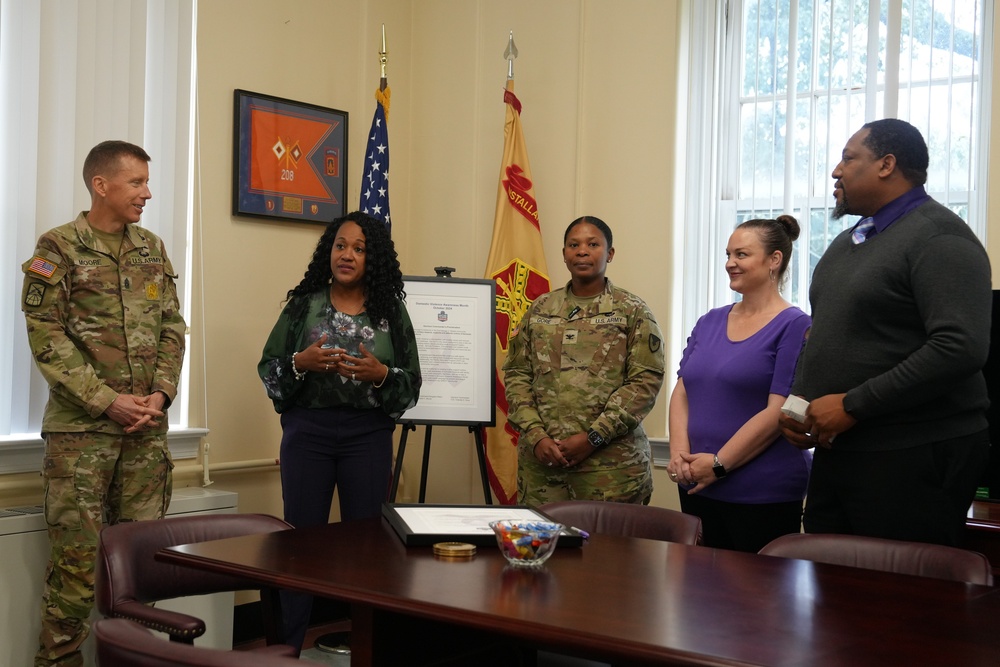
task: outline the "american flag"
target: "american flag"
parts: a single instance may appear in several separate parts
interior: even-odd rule
[[[391,233],[391,225],[388,188],[389,166],[389,155],[387,125],[387,112],[389,103],[390,91],[388,87],[376,91],[377,103],[367,144],[364,162],[362,188],[359,208],[363,212],[383,221]]]
[[[47,278],[51,277],[55,271],[57,267],[53,264],[40,257],[35,256],[29,266],[29,270],[35,273],[43,276]]]

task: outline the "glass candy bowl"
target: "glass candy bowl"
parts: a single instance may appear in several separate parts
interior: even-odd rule
[[[555,549],[559,535],[565,526],[555,523],[534,521],[500,520],[489,523],[495,534],[501,552],[510,564],[520,567],[540,567],[551,555]]]

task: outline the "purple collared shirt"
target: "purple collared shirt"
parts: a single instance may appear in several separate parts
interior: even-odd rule
[[[870,236],[882,232],[907,213],[921,205],[930,198],[924,187],[920,184],[887,204],[880,209],[872,216],[875,222],[875,229],[867,235]]]

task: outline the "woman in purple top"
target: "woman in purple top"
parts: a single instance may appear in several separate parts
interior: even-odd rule
[[[680,364],[678,380],[670,399],[669,416],[671,459],[667,469],[671,479],[679,484],[681,510],[702,518],[704,546],[754,552],[779,535],[798,532],[812,454],[794,447],[781,436],[778,423],[781,406],[789,393],[797,359],[810,326],[810,317],[784,300],[779,292],[800,227],[793,216],[783,215],[776,220],[759,219],[742,222],[731,235],[726,251],[730,288],[743,296],[737,303],[710,311],[699,319],[690,336]]]

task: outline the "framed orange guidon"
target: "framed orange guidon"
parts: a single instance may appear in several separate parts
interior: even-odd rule
[[[248,216],[318,223],[326,223],[346,213],[348,112],[237,89],[234,106],[234,178],[232,212],[234,216]]]

